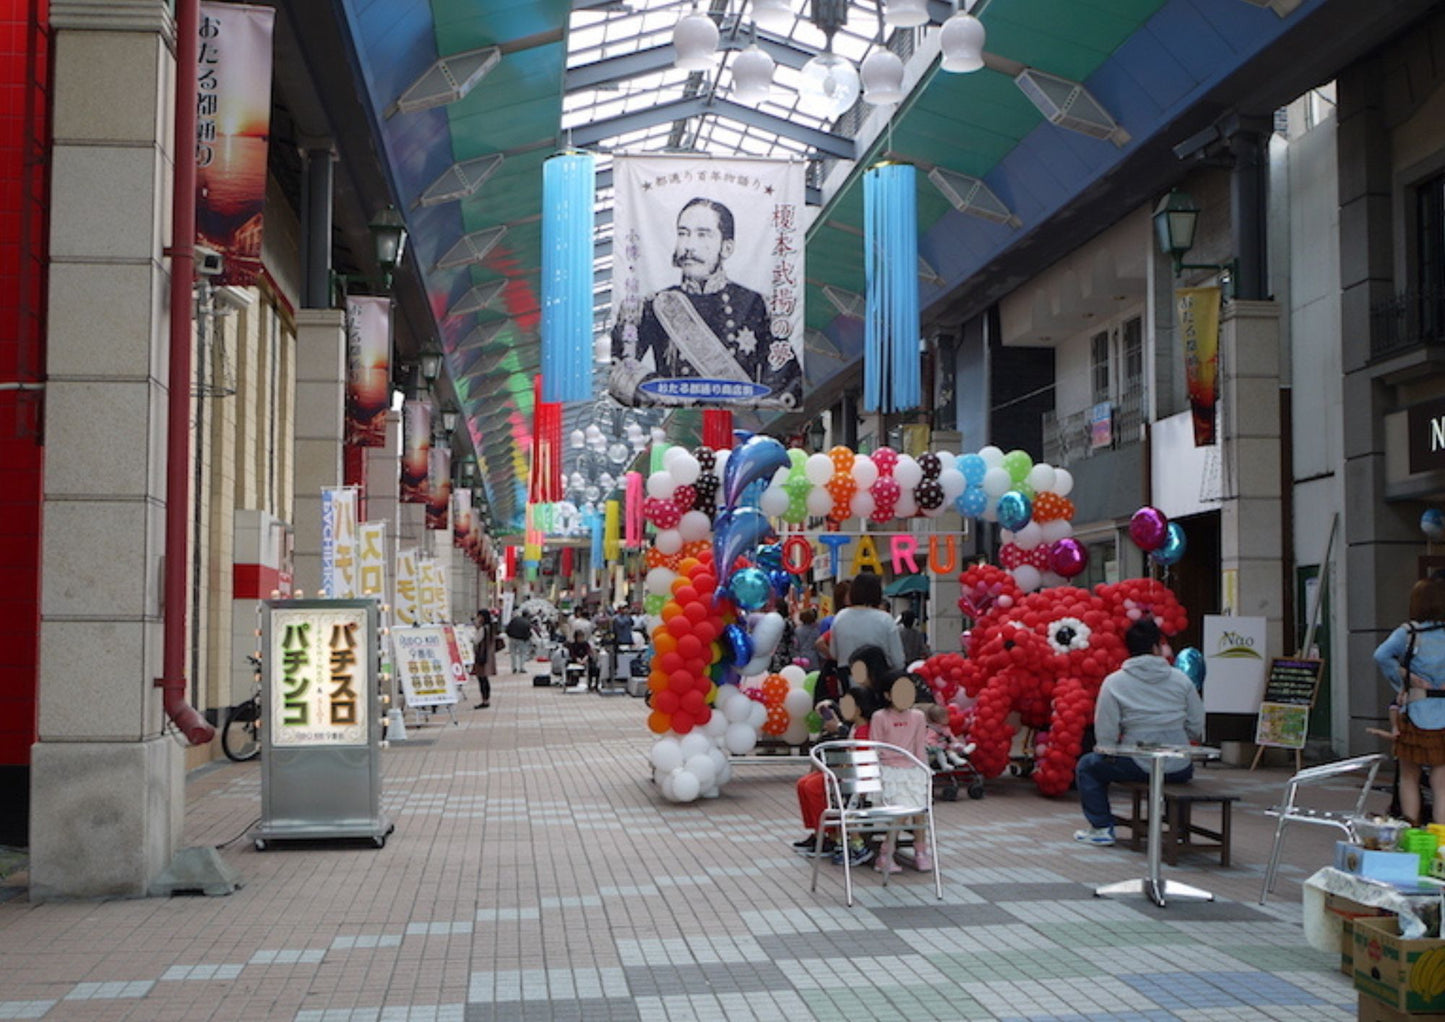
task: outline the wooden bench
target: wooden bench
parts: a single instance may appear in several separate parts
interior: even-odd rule
[[[1176,865],[1180,851],[1219,852],[1221,867],[1230,866],[1232,804],[1239,800],[1239,796],[1194,790],[1181,786],[1171,786],[1164,789],[1164,813],[1162,837],[1162,852],[1164,860],[1171,866]],[[1131,792],[1131,816],[1114,816],[1115,827],[1129,827],[1130,837],[1119,842],[1137,851],[1146,848],[1148,828],[1148,783],[1125,783],[1116,785]],[[1220,816],[1218,830],[1194,822],[1193,812],[1197,805],[1218,805]],[[1207,840],[1196,841],[1196,836]]]

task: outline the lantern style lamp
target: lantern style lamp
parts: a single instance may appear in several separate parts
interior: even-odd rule
[[[394,207],[389,205],[377,214],[368,225],[373,241],[375,258],[382,272],[385,287],[390,288],[393,273],[403,257],[407,235],[404,219]]]
[[[863,61],[860,72],[864,101],[874,105],[894,104],[901,101],[905,95],[903,86],[905,71],[903,62],[899,56],[886,48],[877,48]]]
[[[941,57],[940,66],[944,71],[955,73],[971,73],[984,67],[983,50],[986,40],[986,31],[981,21],[965,10],[958,10],[944,22],[939,35]]]
[[[675,51],[674,65],[681,70],[697,71],[710,69],[714,64],[720,31],[714,21],[694,8],[691,12],[680,19],[674,27],[672,40]]]
[[[1159,202],[1152,216],[1157,240],[1161,252],[1172,258],[1177,276],[1184,266],[1183,261],[1185,255],[1193,247],[1200,210],[1188,193],[1173,188],[1166,197]]]
[[[442,352],[432,350],[425,350],[419,355],[418,360],[420,371],[426,386],[430,387],[440,374],[443,360]]]
[[[800,97],[804,105],[822,117],[836,117],[848,110],[858,98],[860,85],[858,73],[847,59],[835,54],[829,49],[809,60],[800,71],[801,78],[799,86]]]

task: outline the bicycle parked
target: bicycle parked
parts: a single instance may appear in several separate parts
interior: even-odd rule
[[[260,755],[262,726],[261,711],[261,659],[253,654],[246,656],[253,669],[254,675],[253,695],[249,700],[230,708],[227,712],[221,732],[222,749],[228,758],[239,763],[254,759]]]

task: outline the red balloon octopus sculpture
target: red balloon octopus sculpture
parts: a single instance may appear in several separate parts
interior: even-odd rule
[[[977,699],[970,738],[976,746],[970,760],[984,777],[996,777],[1006,770],[1016,729],[1008,719],[1015,710],[1022,724],[1039,732],[1033,778],[1040,794],[1057,795],[1068,791],[1086,727],[1092,722],[1095,700],[1104,678],[1127,659],[1122,636],[1133,622],[1145,616],[1153,617],[1167,636],[1185,629],[1188,615],[1168,588],[1156,580],[1141,578],[1097,586],[1092,590],[1061,585],[1024,595],[1006,570],[985,564],[963,572],[960,607],[975,623],[965,638],[965,653],[934,655],[920,669],[943,703],[962,691]]]

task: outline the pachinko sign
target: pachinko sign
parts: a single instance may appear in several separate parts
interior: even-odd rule
[[[327,601],[296,601],[294,605],[268,603],[269,648],[264,659],[269,669],[267,742],[272,749],[367,744],[369,731],[369,695],[372,689],[376,644],[368,606]]]

